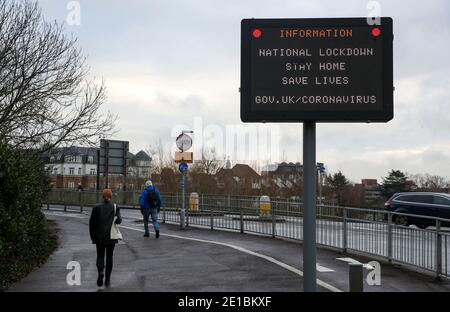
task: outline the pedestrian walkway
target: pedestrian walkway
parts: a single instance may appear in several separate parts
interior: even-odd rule
[[[252,291],[256,292],[273,291],[302,291],[302,245],[296,242],[233,232],[191,228],[182,231],[177,225],[162,224],[160,239],[155,239],[154,235],[144,239],[142,224],[134,217],[125,217],[121,229],[125,239],[115,249],[114,265],[111,288],[100,288],[96,286],[97,271],[95,265],[95,246],[90,242],[88,230],[88,214],[69,213],[46,211],[47,218],[56,222],[59,228],[60,246],[50,258],[48,262],[15,285],[9,291],[161,291],[165,292],[178,291],[182,292],[189,291],[199,292],[216,291],[236,292]],[[449,282],[435,282],[432,277],[412,272],[390,265],[382,265],[382,286],[365,286],[365,291],[450,291]],[[317,254],[319,291],[348,291],[348,263],[336,259],[345,256],[335,251],[319,249]],[[79,261],[81,268],[81,286],[69,286],[66,281],[66,276],[71,271],[66,268],[69,261]],[[361,262],[369,260],[358,258]]]
[[[142,237],[143,232],[122,227],[121,230],[125,239],[116,247],[110,288],[100,288],[101,291],[161,291],[165,292],[178,291],[182,292],[189,291],[199,292],[216,291],[238,292],[249,291],[301,291],[301,281],[297,275],[285,269],[260,258],[223,246],[162,236],[157,240],[154,235],[149,238]],[[60,246],[47,263],[13,286],[9,291],[96,291],[100,289],[96,286],[97,272],[95,265],[95,245],[91,244],[88,232],[88,216],[81,218],[75,214],[66,216],[62,214],[48,213],[47,218],[56,221],[59,228]],[[69,286],[66,281],[66,277],[69,272],[66,268],[68,261],[78,261],[81,266],[81,286]],[[168,229],[164,226],[162,232]]]

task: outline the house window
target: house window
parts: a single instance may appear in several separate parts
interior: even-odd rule
[[[78,175],[82,175],[82,169],[80,168],[78,168]]]
[[[53,168],[53,174],[56,175],[58,174],[58,168]]]
[[[134,184],[129,184],[128,186],[128,190],[131,191],[134,189]]]
[[[75,183],[73,182],[68,182],[68,188],[71,189],[75,189]]]
[[[88,156],[88,161],[89,163],[93,163],[94,161],[94,160],[93,156]]]
[[[75,168],[69,168],[69,175],[74,175],[74,172]]]
[[[96,174],[96,170],[93,168],[91,169],[90,170],[90,175],[95,175]]]
[[[91,188],[92,190],[96,190],[96,185],[97,187],[96,183],[91,183]]]

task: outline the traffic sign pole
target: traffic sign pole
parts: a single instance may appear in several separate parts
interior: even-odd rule
[[[316,169],[316,123],[311,121],[307,121],[303,123],[303,151],[304,173],[304,203],[303,226],[303,267],[304,273],[303,286],[303,290],[307,292],[316,292]]]
[[[180,226],[183,230],[185,227],[185,173],[182,172],[181,186],[182,190],[182,206],[180,214]]]
[[[186,219],[185,190],[185,176],[188,169],[188,164],[186,163],[180,163],[179,167],[179,171],[180,171],[182,175],[181,179],[182,199],[182,205],[180,213],[180,226],[183,230],[185,228],[186,224],[185,219]]]

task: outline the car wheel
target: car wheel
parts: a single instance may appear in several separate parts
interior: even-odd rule
[[[429,226],[426,224],[416,224],[417,227],[421,229],[425,229]]]
[[[410,225],[409,218],[406,216],[400,215],[396,215],[395,217],[394,215],[394,220],[393,220],[396,225],[403,226],[408,226]]]

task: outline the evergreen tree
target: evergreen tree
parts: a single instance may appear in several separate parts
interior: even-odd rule
[[[341,203],[342,199],[342,194],[343,192],[350,184],[349,180],[344,176],[340,170],[338,173],[334,173],[332,176],[331,174],[325,177],[325,185],[329,187],[333,192],[333,194],[337,197],[338,203]]]
[[[394,194],[400,192],[406,192],[410,190],[411,186],[408,182],[408,178],[405,173],[404,173],[399,170],[393,170],[393,168],[385,179],[384,177],[381,186],[381,194],[386,198],[390,198]]]

